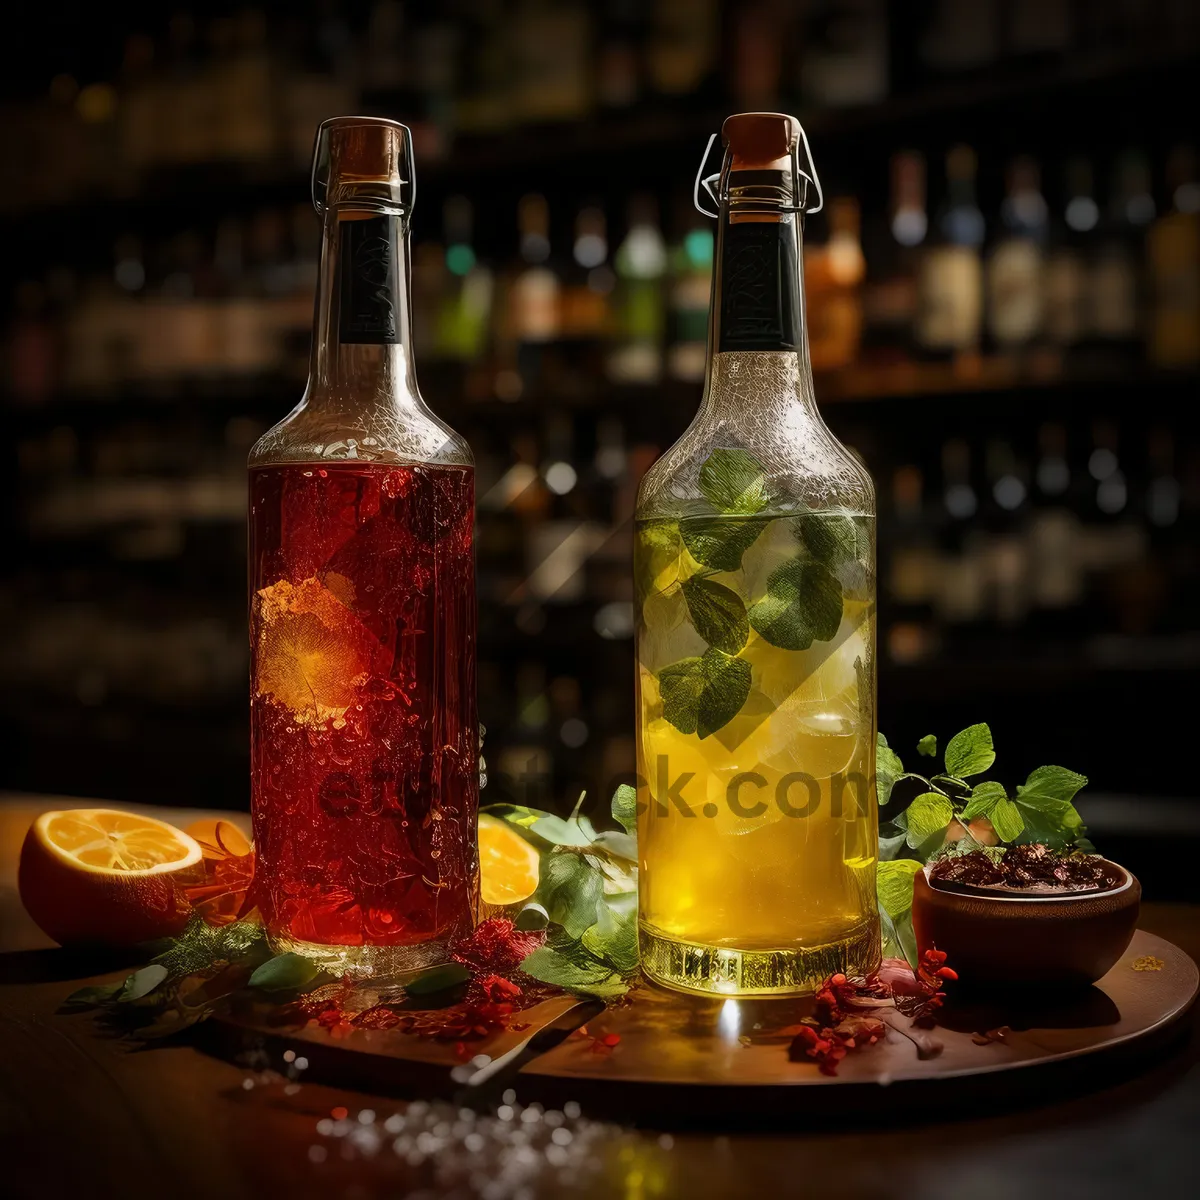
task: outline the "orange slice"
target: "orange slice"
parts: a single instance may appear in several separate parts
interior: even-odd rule
[[[479,817],[478,824],[482,900],[488,905],[507,906],[526,900],[536,891],[539,881],[539,852],[504,820],[485,814]]]
[[[202,847],[186,833],[158,819],[110,809],[81,809],[43,813],[31,826],[22,848],[19,871],[19,891],[28,913],[45,933],[63,945],[97,945],[124,947],[180,932],[192,911],[182,887],[197,874],[202,857]]]

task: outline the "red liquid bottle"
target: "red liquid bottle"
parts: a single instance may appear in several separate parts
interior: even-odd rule
[[[446,943],[471,927],[478,901],[477,811],[479,778],[473,537],[474,469],[467,444],[428,410],[419,394],[411,355],[408,238],[413,171],[409,130],[391,121],[346,116],[325,122],[318,135],[313,174],[314,202],[324,225],[310,377],[301,404],[261,439],[250,455],[250,579],[252,807],[257,860],[255,892],[273,948],[307,953],[335,971],[378,976],[442,960]]]

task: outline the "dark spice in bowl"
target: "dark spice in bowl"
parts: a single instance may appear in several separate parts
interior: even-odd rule
[[[929,881],[939,889],[958,891],[964,888],[978,888],[1029,895],[1096,892],[1110,889],[1122,883],[1125,876],[1102,857],[1077,851],[1063,853],[1037,843],[1009,847],[1001,852],[982,850],[948,856],[934,863],[929,870]]]

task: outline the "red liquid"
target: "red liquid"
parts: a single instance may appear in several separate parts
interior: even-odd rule
[[[257,858],[255,890],[267,928],[274,937],[331,946],[409,946],[444,940],[470,927],[477,899],[478,728],[476,710],[476,620],[473,548],[473,472],[467,468],[440,466],[399,467],[358,463],[255,468],[250,480],[252,807]]]

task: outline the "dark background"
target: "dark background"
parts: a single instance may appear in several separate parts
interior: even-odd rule
[[[479,468],[480,703],[496,800],[525,775],[523,800],[563,808],[584,788],[600,799],[634,762],[629,521],[639,473],[680,434],[697,405],[696,326],[713,227],[691,209],[691,184],[707,138],[731,110],[780,108],[803,119],[829,203],[805,230],[817,394],[828,422],[871,466],[880,499],[880,725],[903,755],[924,735],[988,720],[999,748],[997,776],[1011,786],[1047,760],[1091,776],[1081,807],[1100,847],[1154,878],[1155,895],[1190,894],[1195,883],[1162,866],[1163,849],[1200,833],[1191,751],[1200,642],[1200,452],[1194,407],[1200,364],[1200,190],[1194,156],[1199,13],[1187,0],[1014,0],[899,4],[877,0],[459,3],[133,5],[53,4],[26,10],[0,76],[5,534],[0,586],[3,787],[231,809],[247,804],[244,464],[249,445],[299,399],[305,374],[318,223],[308,203],[308,158],[316,123],[339,112],[381,113],[414,127],[420,186],[413,226],[417,357],[425,399],[471,441]],[[948,350],[919,335],[932,256],[957,238],[991,298],[976,333]],[[1016,284],[991,277],[997,251],[1019,232],[1037,247]],[[993,309],[1008,302],[1043,310],[1016,344],[997,336]],[[948,191],[947,151],[968,146],[966,196]],[[920,186],[897,224],[897,154]],[[1081,316],[1073,329],[1051,319],[1065,278]],[[902,247],[894,234],[917,214],[929,225],[920,243]],[[983,216],[982,242],[959,220],[965,207]]]

